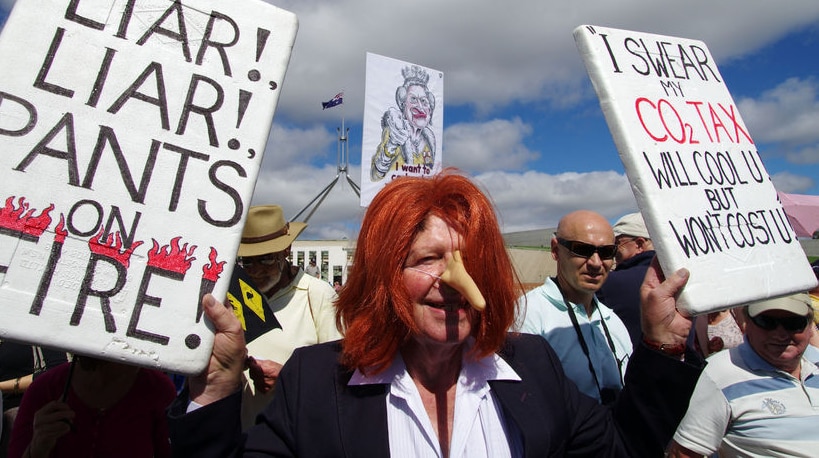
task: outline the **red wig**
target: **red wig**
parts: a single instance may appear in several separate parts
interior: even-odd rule
[[[428,215],[439,216],[462,237],[461,252],[466,270],[474,280],[487,301],[486,309],[482,312],[469,309],[475,316],[472,334],[476,341],[473,351],[478,358],[490,355],[500,349],[515,318],[515,304],[521,290],[508,256],[491,202],[474,183],[451,168],[432,178],[400,177],[387,184],[373,199],[363,219],[351,271],[337,301],[337,321],[345,330],[342,364],[366,373],[377,373],[387,368],[397,352],[417,331],[412,315],[412,303],[403,282],[403,267],[416,235],[423,230]]]

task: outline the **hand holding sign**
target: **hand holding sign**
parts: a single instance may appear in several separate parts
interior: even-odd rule
[[[242,330],[238,320],[229,308],[218,302],[212,295],[208,294],[202,299],[202,305],[207,318],[213,323],[215,330],[214,345],[206,369],[201,373],[189,378],[190,399],[203,406],[219,400],[231,394],[240,389],[242,381],[242,374],[247,358],[247,351]]]

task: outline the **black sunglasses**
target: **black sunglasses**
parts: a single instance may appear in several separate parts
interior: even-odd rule
[[[238,261],[242,267],[247,268],[260,264],[264,266],[271,266],[275,265],[279,263],[281,259],[279,256],[274,255],[272,256],[268,255],[268,256],[241,257],[238,258]]]
[[[598,246],[579,241],[569,240],[561,238],[557,238],[557,243],[568,249],[574,255],[585,258],[589,258],[593,256],[596,251],[602,260],[609,260],[614,258],[617,251],[617,245],[606,245]]]
[[[770,331],[775,329],[781,324],[784,329],[790,332],[803,331],[807,326],[810,318],[806,316],[773,317],[760,314],[754,317],[750,317],[750,319],[755,325],[764,330]]]

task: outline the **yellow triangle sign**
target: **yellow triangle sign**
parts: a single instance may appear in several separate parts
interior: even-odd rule
[[[246,331],[247,329],[244,317],[243,308],[241,302],[232,294],[229,291],[227,294],[227,300],[231,305],[233,309],[234,314],[239,320],[241,324],[243,330]]]
[[[239,283],[242,293],[245,305],[251,310],[265,323],[265,319],[264,302],[261,294],[240,278]]]

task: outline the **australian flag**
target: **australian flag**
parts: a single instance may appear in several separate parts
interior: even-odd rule
[[[332,99],[326,102],[322,102],[322,107],[323,111],[325,109],[334,107],[343,103],[343,92],[339,92],[341,93],[336,94]]]

